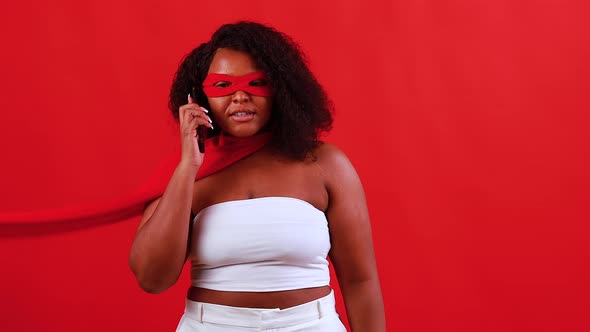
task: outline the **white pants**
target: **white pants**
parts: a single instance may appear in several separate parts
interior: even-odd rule
[[[185,312],[180,321],[176,332],[223,332],[256,331],[279,332],[346,332],[346,329],[340,320],[335,308],[335,301],[333,291],[330,294],[320,299],[285,309],[259,309],[225,306],[191,301],[187,299]]]

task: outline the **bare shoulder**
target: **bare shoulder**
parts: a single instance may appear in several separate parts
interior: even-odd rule
[[[357,174],[350,160],[342,150],[334,144],[326,142],[320,142],[319,146],[315,150],[314,152],[317,159],[316,162],[321,169],[326,180],[331,180],[342,179],[342,177],[351,177],[356,178]]]
[[[350,161],[344,152],[338,147],[335,144],[327,142],[320,142],[320,143],[314,152],[317,159],[316,161],[322,165],[328,167],[339,167],[350,165]]]

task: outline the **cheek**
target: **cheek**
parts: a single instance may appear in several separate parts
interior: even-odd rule
[[[252,100],[258,107],[259,111],[261,111],[265,113],[269,116],[272,108],[272,99],[268,97],[255,97],[257,98]]]
[[[208,98],[208,102],[210,107],[210,112],[211,110],[214,114],[217,113],[223,114],[229,105],[231,101],[231,97],[217,97],[213,98]]]

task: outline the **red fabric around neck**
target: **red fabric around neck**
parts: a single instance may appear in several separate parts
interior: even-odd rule
[[[196,180],[200,179],[215,173],[246,157],[259,150],[263,147],[271,140],[271,133],[263,133],[256,135],[242,138],[225,135],[223,133],[218,136],[210,138],[205,141],[205,154],[203,162],[197,173]]]

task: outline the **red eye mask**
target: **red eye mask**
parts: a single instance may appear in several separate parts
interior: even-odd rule
[[[214,73],[208,74],[203,83],[203,92],[209,97],[218,97],[230,95],[238,91],[243,91],[256,96],[271,96],[271,90],[269,82],[264,73],[260,72],[256,72],[240,76],[236,76]]]

